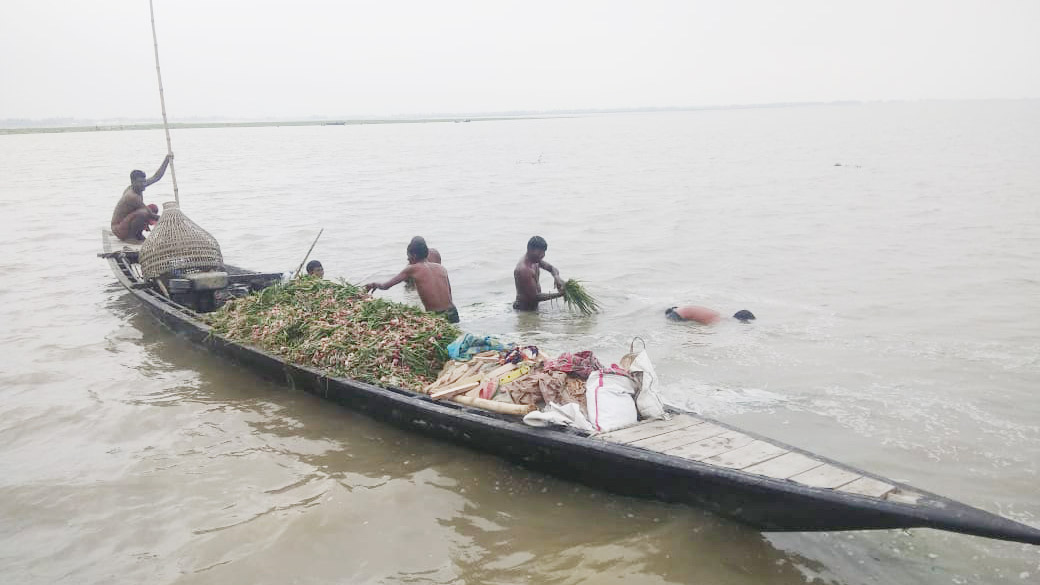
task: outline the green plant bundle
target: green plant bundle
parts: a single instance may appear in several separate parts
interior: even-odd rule
[[[264,289],[257,293],[231,301],[219,310],[205,317],[214,331],[234,341],[248,343],[283,357],[294,363],[318,368],[332,376],[343,376],[379,385],[418,389],[435,379],[448,357],[446,347],[461,333],[458,329],[440,317],[411,306],[370,297],[359,288],[346,283],[304,277]]]
[[[574,279],[571,279],[565,282],[563,289],[563,298],[569,308],[580,312],[586,315],[590,315],[600,311],[599,303],[588,293],[580,282]]]

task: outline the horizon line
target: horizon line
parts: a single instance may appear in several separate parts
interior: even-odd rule
[[[509,119],[620,113],[698,111],[826,106],[841,106],[888,103],[1015,101],[1034,101],[1040,98],[939,98],[770,102],[747,104],[691,106],[648,106],[626,107],[506,110],[488,111],[411,113],[401,114],[334,116],[324,114],[272,116],[234,117],[221,115],[191,116],[167,123],[172,128],[193,128],[205,125],[234,126],[265,125],[337,125],[373,123],[401,123],[459,121],[477,119],[486,121]],[[164,126],[153,118],[86,118],[53,116],[45,118],[12,118],[0,119],[0,134],[28,133],[34,131],[97,131],[131,129],[151,129]],[[63,125],[47,126],[47,124],[63,123]]]

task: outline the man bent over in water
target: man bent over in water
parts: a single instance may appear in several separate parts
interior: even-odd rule
[[[407,250],[409,264],[395,277],[384,283],[373,282],[366,285],[365,289],[370,292],[375,289],[385,290],[410,278],[414,280],[416,289],[426,310],[442,316],[451,323],[459,323],[458,309],[453,305],[451,287],[446,269],[440,264],[428,261],[429,249],[421,238],[409,243]]]

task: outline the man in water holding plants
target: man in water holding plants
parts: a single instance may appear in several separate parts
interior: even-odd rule
[[[547,243],[541,236],[534,236],[528,241],[526,254],[521,258],[514,270],[514,278],[517,295],[512,308],[522,311],[532,311],[537,310],[539,302],[562,297],[565,284],[557,269],[543,259],[547,250]],[[558,292],[552,293],[542,293],[540,285],[540,269],[548,271],[553,277]]]
[[[451,288],[446,269],[438,263],[428,261],[429,250],[423,238],[413,238],[407,248],[408,265],[397,275],[385,283],[371,282],[364,287],[370,292],[375,289],[385,290],[410,278],[414,281],[415,287],[426,310],[442,316],[451,323],[459,323],[458,311],[453,304]]]
[[[119,239],[136,243],[144,242],[143,232],[149,224],[150,220],[158,219],[159,215],[155,213],[144,203],[143,192],[146,187],[160,180],[173,157],[172,153],[168,154],[159,168],[152,177],[146,178],[144,171],[134,170],[130,173],[131,185],[125,189],[114,210],[111,220],[111,229],[114,235]]]

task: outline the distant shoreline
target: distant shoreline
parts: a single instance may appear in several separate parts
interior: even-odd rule
[[[836,101],[832,102],[803,102],[718,106],[686,107],[632,108],[572,110],[490,112],[479,114],[434,114],[429,116],[374,118],[337,118],[302,120],[291,120],[176,122],[168,124],[171,129],[293,126],[317,126],[340,125],[434,123],[557,118],[610,114],[651,113],[772,108],[819,106],[834,106],[863,105],[858,101]],[[162,129],[163,125],[158,122],[108,122],[93,124],[85,120],[82,124],[57,126],[27,125],[12,127],[0,127],[0,135],[9,134],[76,132]]]
[[[255,127],[300,126],[333,126],[387,124],[437,123],[483,121],[544,118],[549,116],[501,116],[497,117],[447,118],[367,119],[343,120],[265,121],[231,122],[177,122],[169,124],[169,128],[174,129]],[[88,124],[73,126],[0,128],[0,135],[75,132],[96,132],[134,130],[151,130],[164,128],[162,123],[128,123],[122,124],[106,123],[92,125]],[[567,117],[562,115],[553,117]]]
[[[834,106],[857,106],[881,103],[965,102],[1010,101],[1036,102],[1038,98],[991,98],[987,99],[950,100],[945,99],[864,101],[853,100],[822,102],[786,102],[740,105],[694,106],[627,108],[609,109],[489,112],[480,114],[431,114],[427,116],[372,118],[337,118],[298,120],[218,121],[175,122],[168,124],[171,129],[299,126],[337,126],[377,124],[454,123],[465,122],[543,119],[616,114],[687,112],[707,111]],[[22,123],[18,126],[0,126],[0,135],[19,134],[163,129],[163,125],[158,122],[117,122],[91,123],[85,120],[78,124],[76,119],[51,119],[49,120],[0,120],[0,124]],[[66,124],[47,126],[48,121]]]

